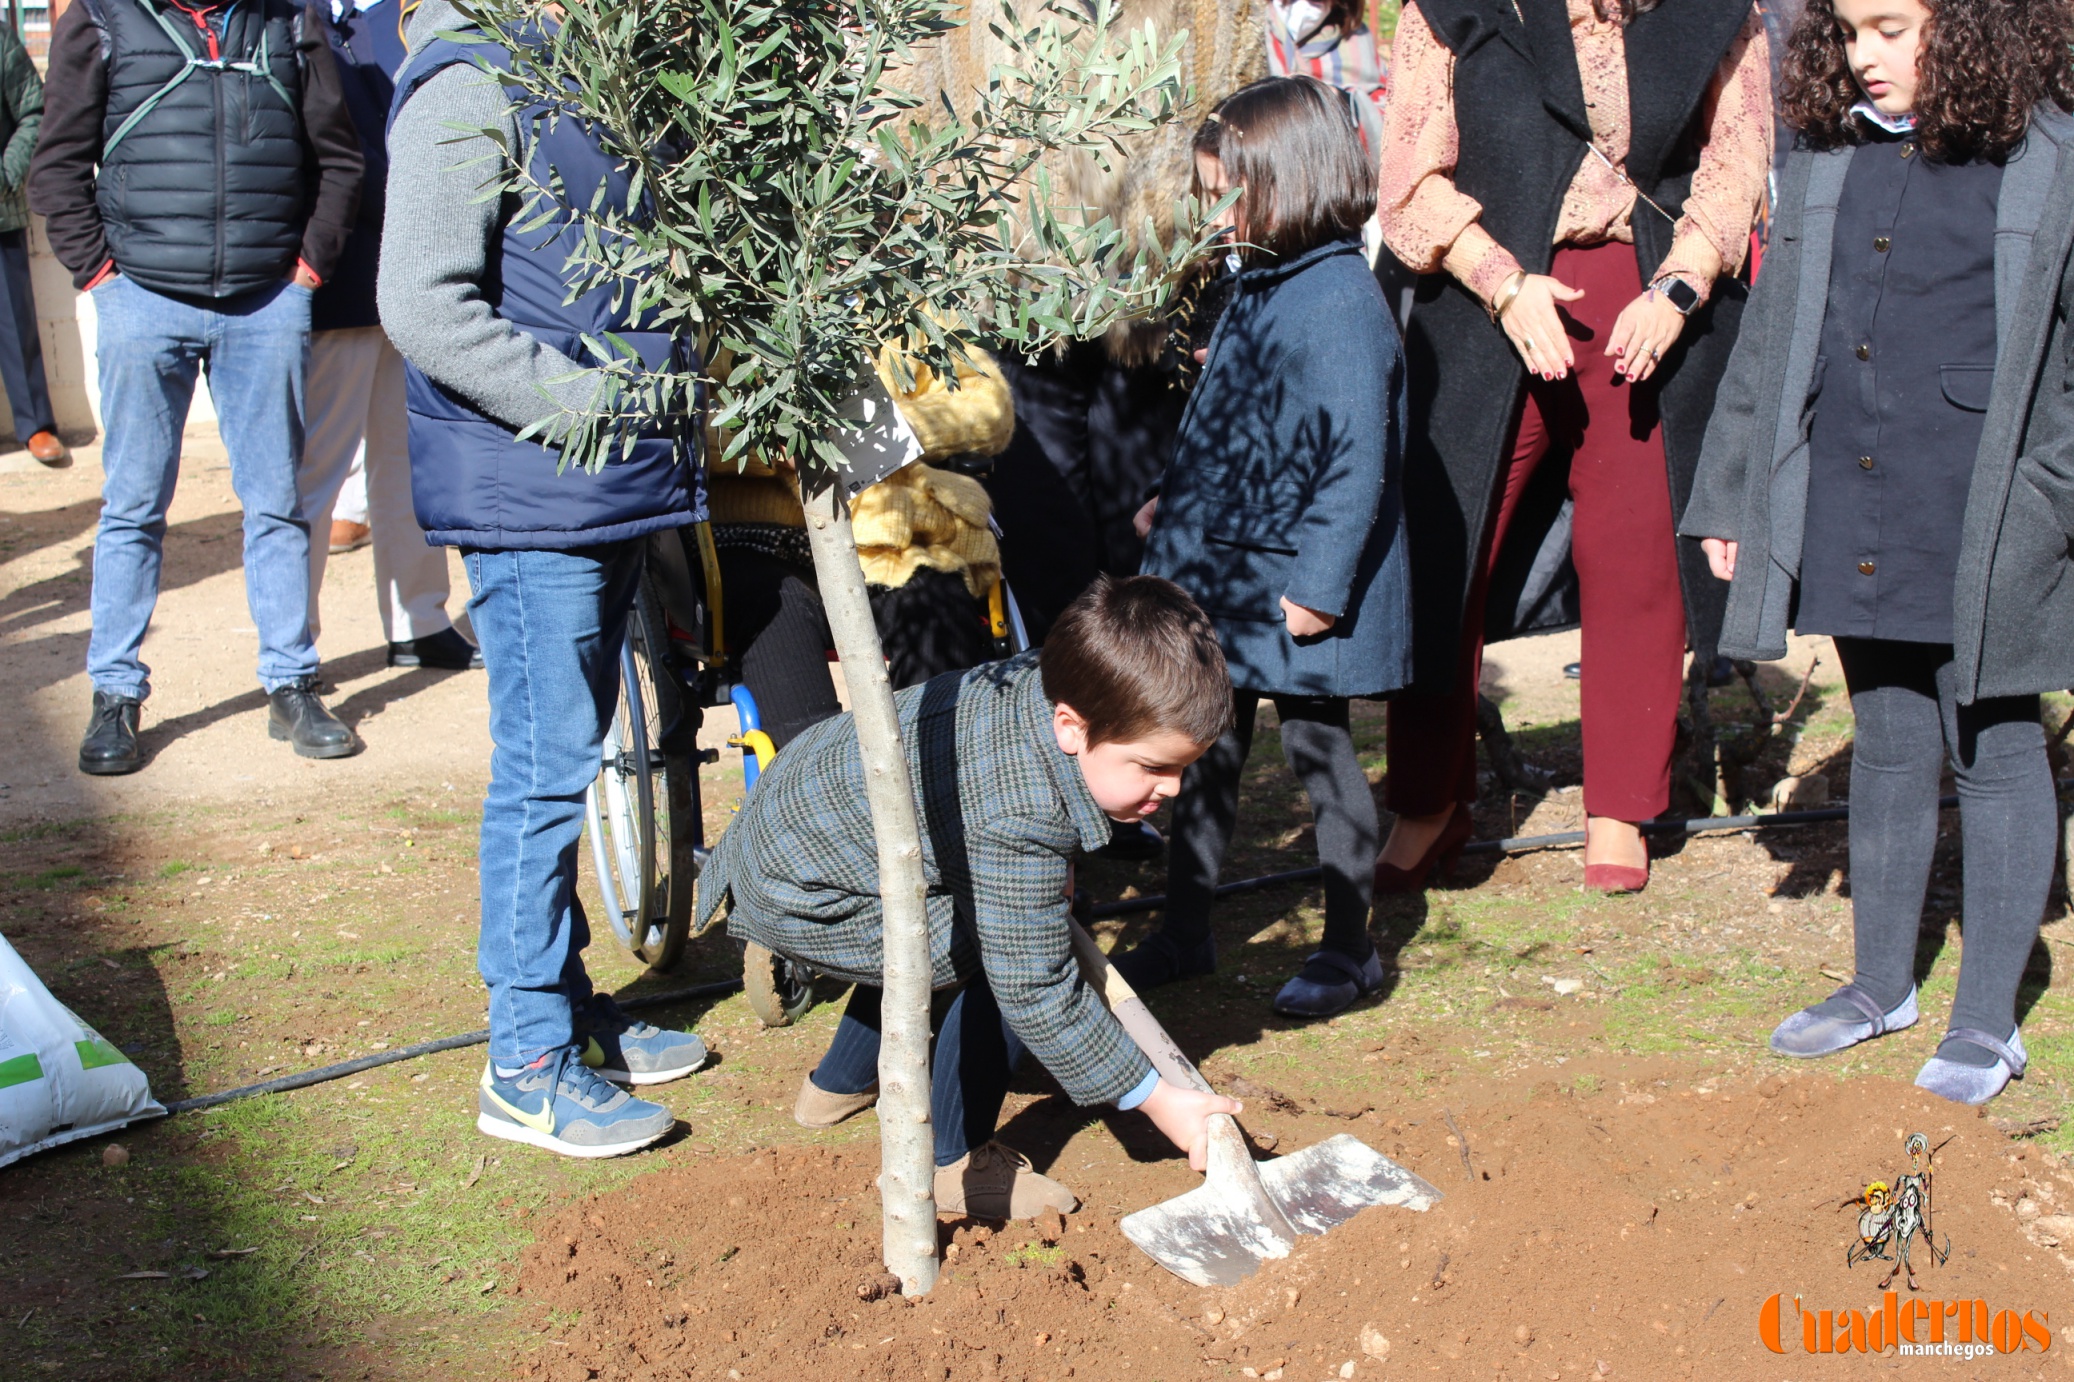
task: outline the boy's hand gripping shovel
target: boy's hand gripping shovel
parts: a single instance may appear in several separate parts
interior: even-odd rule
[[[1168,1270],[1199,1286],[1229,1286],[1252,1274],[1265,1260],[1287,1256],[1299,1233],[1323,1234],[1371,1205],[1396,1205],[1422,1211],[1443,1198],[1440,1191],[1347,1133],[1291,1155],[1257,1163],[1233,1116],[1220,1114],[1208,1119],[1207,1173],[1201,1187],[1126,1217],[1119,1224],[1125,1236]],[[1206,1082],[1076,920],[1072,925],[1074,951],[1083,973],[1164,1080],[1183,1088],[1212,1093]]]

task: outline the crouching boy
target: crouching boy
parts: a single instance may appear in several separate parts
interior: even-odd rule
[[[1139,822],[1178,792],[1182,771],[1227,729],[1232,698],[1214,628],[1179,586],[1155,577],[1100,581],[1060,616],[1040,653],[938,677],[895,698],[921,813],[935,1003],[932,1100],[938,1209],[988,1218],[1029,1217],[1046,1208],[1076,1209],[1076,1198],[993,1137],[1012,1071],[1025,1049],[1036,1056],[1076,1103],[1142,1110],[1200,1170],[1208,1115],[1238,1110],[1234,1101],[1165,1084],[1079,973],[1072,953],[1067,893],[1073,857],[1109,843],[1112,821]],[[714,851],[699,880],[698,925],[725,920],[734,935],[858,985],[835,1039],[808,1085],[829,1096],[864,1096],[876,1086],[883,932],[875,837],[867,811],[857,736],[847,713],[808,729],[776,759]]]

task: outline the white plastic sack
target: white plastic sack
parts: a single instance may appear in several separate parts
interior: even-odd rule
[[[40,1150],[114,1130],[140,1119],[163,1116],[166,1110],[152,1097],[146,1076],[123,1054],[56,1000],[8,942],[0,935],[0,1168]]]

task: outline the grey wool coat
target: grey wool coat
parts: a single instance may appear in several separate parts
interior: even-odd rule
[[[2074,242],[2074,118],[2050,105],[2039,107],[2026,140],[2009,158],[1998,201],[1995,252],[1997,367],[1967,500],[1954,596],[1954,653],[1962,702],[2074,686],[2074,581],[2068,580],[2074,517],[2074,280],[2068,269]],[[1719,646],[1729,656],[1766,660],[1784,656],[1804,542],[1823,539],[1806,533],[1811,391],[1829,284],[1833,230],[1851,150],[1797,150],[1788,157],[1771,241],[1705,437],[1692,496],[1679,525],[1684,536],[1730,539],[1740,544]]]

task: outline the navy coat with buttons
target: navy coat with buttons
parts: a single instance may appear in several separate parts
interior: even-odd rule
[[[1405,387],[1403,352],[1394,321],[1357,240],[1348,239],[1243,271],[1211,341],[1165,479],[1141,570],[1173,579],[1196,598],[1217,628],[1235,686],[1266,694],[1355,697],[1382,695],[1406,685],[1410,674],[1410,590],[1401,489]],[[1279,603],[1283,598],[1338,619],[1326,634],[1298,640],[1288,633]]]
[[[1958,380],[1952,404],[1985,403],[1978,446],[1965,470],[1967,482],[1951,606],[1951,631],[1959,701],[2034,694],[2074,685],[2074,320],[2074,116],[2047,104],[2036,109],[2026,139],[2008,158],[1998,190],[1993,256],[1996,357],[1989,396],[1982,400]],[[1842,195],[1854,152],[1796,150],[1786,163],[1767,255],[1706,436],[1692,498],[1680,521],[1683,535],[1739,542],[1720,645],[1729,656],[1767,660],[1784,656],[1808,549],[1832,536],[1809,525],[1810,427],[1822,336]]]

